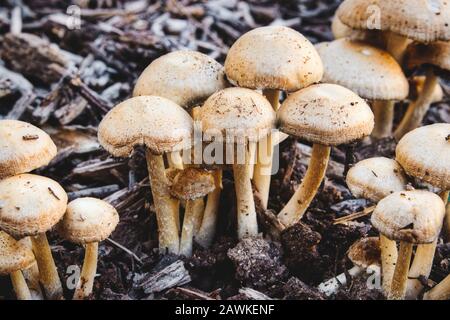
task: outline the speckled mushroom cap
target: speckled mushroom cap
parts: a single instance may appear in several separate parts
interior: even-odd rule
[[[414,43],[409,45],[406,53],[405,62],[410,69],[422,65],[426,64],[435,66],[443,70],[450,71],[450,42],[445,42],[439,41],[428,44],[424,44]]]
[[[366,237],[360,239],[351,245],[347,253],[348,258],[356,265],[363,268],[367,268],[371,265],[380,265],[381,255],[380,249],[379,238],[377,237]]]
[[[5,232],[0,231],[0,275],[6,275],[14,272],[20,270],[29,268],[34,262],[35,258],[31,249],[17,241]]]
[[[63,219],[58,226],[58,230],[62,237],[74,243],[83,244],[103,241],[105,239],[114,231],[119,221],[119,216],[115,208],[105,201],[94,198],[86,197],[88,198],[79,198],[72,201],[68,204],[66,213]]]
[[[384,31],[390,31],[404,36],[410,39],[422,42],[430,42],[439,40],[446,41],[450,40],[450,3],[446,0],[397,0],[393,1],[381,0],[345,0],[338,9],[336,14],[343,23],[355,29],[365,29],[378,27]],[[374,15],[381,20],[379,26],[373,25],[374,20]]]
[[[278,112],[278,117],[279,129],[286,133],[311,142],[326,145],[338,145],[348,143],[362,138],[369,135],[373,129],[374,125],[374,116],[370,108],[364,100],[351,91],[341,86],[332,84],[317,84],[291,94],[283,103]]]
[[[293,91],[306,87],[321,80],[323,72],[323,67],[319,56],[311,42],[298,32],[290,28],[282,26],[268,26],[254,29],[241,36],[232,46],[227,55],[225,63],[225,72],[230,82],[238,86],[255,89],[275,89]]]
[[[117,157],[126,157],[130,155],[134,147],[138,145],[145,145],[149,150],[155,154],[161,154],[165,152],[171,152],[189,148],[191,145],[191,138],[193,130],[193,120],[185,110],[175,103],[163,97],[149,96],[139,96],[127,100],[114,107],[104,118],[99,125],[98,134],[98,139],[101,144],[108,152]]]
[[[399,142],[396,149],[396,159],[408,174],[414,177],[424,181],[436,187],[446,190],[450,190],[450,124],[444,123],[430,125],[421,127],[407,133]]]
[[[412,191],[402,191],[394,193],[381,200],[376,207],[372,215],[371,220],[374,227],[382,234],[392,240],[404,241],[417,244],[431,243],[438,237],[443,221],[445,213],[445,206],[441,198],[435,194],[424,190],[416,190]]]
[[[255,91],[243,88],[227,88],[216,93],[206,100],[203,106],[198,113],[198,119],[201,123],[205,139],[220,141],[225,138],[226,142],[245,143],[245,140],[252,141],[256,141],[268,135],[270,131],[274,127],[276,115],[267,99],[263,96]]]
[[[211,172],[206,170],[190,167],[179,172],[173,179],[172,184],[170,188],[170,192],[175,198],[185,200],[192,200],[204,197],[215,189],[215,182],[214,177]]]
[[[368,199],[376,203],[380,200],[392,193],[405,190],[407,182],[406,176],[401,166],[394,160],[382,157],[376,157],[363,160],[354,165],[347,173],[346,182],[350,190],[354,196]]]
[[[224,70],[221,64],[206,55],[199,52],[185,50],[168,53],[153,61],[143,72],[138,79],[134,89],[133,96],[151,95],[164,97],[170,99],[184,108],[188,108],[204,101],[211,95],[227,86]]]
[[[361,42],[352,41],[348,39],[341,39],[330,42],[324,42],[315,46],[320,55],[324,65],[324,71],[323,82],[339,84],[353,91],[364,98],[374,100],[400,100],[407,97],[409,89],[409,84],[401,68],[394,58],[387,52]]]
[[[28,236],[33,236],[50,230],[64,215],[67,205],[68,198],[66,193],[62,187],[55,181],[45,177],[31,174],[23,174],[0,180],[0,228],[9,234],[16,238],[22,238]]]
[[[42,130],[28,123],[15,120],[0,120],[0,179],[22,173],[29,172],[40,167],[47,165],[56,155],[57,149],[49,135]]]

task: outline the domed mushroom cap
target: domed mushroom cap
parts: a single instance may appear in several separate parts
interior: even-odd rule
[[[382,157],[376,157],[363,160],[354,165],[348,172],[346,179],[346,183],[354,196],[368,199],[376,203],[380,200],[392,193],[405,190],[407,179],[401,166],[394,160]]]
[[[252,90],[243,88],[227,88],[216,93],[209,98],[200,109],[198,113],[198,120],[201,121],[205,139],[211,140],[213,137],[217,140],[225,138],[227,142],[243,143],[243,139],[251,141],[257,141],[267,135],[274,126],[276,115],[267,99],[260,94]]]
[[[362,97],[373,100],[398,100],[406,98],[408,94],[409,88],[408,82],[401,68],[396,61],[389,53],[366,44],[345,39],[341,39],[330,42],[324,42],[315,46],[320,55],[324,65],[324,71],[323,82],[339,84],[353,91]]]
[[[335,39],[339,39],[344,38],[351,36],[354,31],[355,30],[351,28],[343,23],[342,22],[337,15],[335,15],[332,20],[331,26],[331,30],[333,35]]]
[[[351,28],[343,23],[339,18],[335,15],[332,20],[331,30],[335,39],[347,38],[354,41],[362,41],[369,44],[373,45],[377,47],[382,47],[384,42],[384,38],[382,34],[379,30],[360,30]],[[324,80],[321,81],[325,82]]]
[[[450,190],[450,124],[444,123],[439,123],[418,128],[406,134],[399,142],[396,149],[396,159],[408,174],[414,177],[424,181],[436,187],[446,190]]]
[[[17,241],[5,232],[0,231],[0,275],[6,275],[14,272],[19,270],[26,269],[31,266],[35,262],[35,258],[31,249]]]
[[[397,0],[393,1],[379,0],[346,0],[340,6],[337,11],[337,15],[343,23],[353,28],[360,29],[367,29],[372,26],[370,22],[374,20],[373,16],[376,15],[380,20],[379,28],[384,31],[391,31],[417,41],[424,42],[430,42],[440,40],[446,41],[450,40],[450,3],[446,0]],[[378,27],[374,24],[373,28]]]
[[[58,230],[62,237],[74,243],[82,244],[102,241],[108,237],[114,230],[119,222],[119,216],[115,208],[107,202],[97,199],[87,197],[89,198],[79,198],[70,202],[67,207],[67,210],[62,221],[58,226]]]
[[[370,134],[374,126],[374,116],[370,108],[364,100],[351,91],[341,86],[332,84],[317,84],[301,90],[289,95],[282,105],[278,112],[278,119],[280,130],[286,133],[306,140],[315,143],[326,145],[338,145],[348,143],[362,138]]]
[[[67,206],[68,198],[66,193],[62,187],[55,181],[45,177],[31,174],[23,174],[0,180],[0,228],[9,234],[16,238],[22,238],[28,236],[33,236],[50,230],[63,216]]]
[[[444,70],[450,71],[450,42],[445,42],[439,41],[428,44],[422,44],[414,43],[409,46],[408,47],[405,59],[407,66],[411,69],[418,66],[425,64],[432,65]]]
[[[445,213],[445,206],[440,197],[433,193],[421,190],[415,190],[413,191],[402,191],[394,193],[381,200],[376,207],[372,215],[371,221],[374,227],[382,234],[392,240],[398,240],[418,244],[430,243],[434,241],[439,234],[443,221]]]
[[[29,172],[40,167],[47,165],[56,155],[57,149],[49,135],[42,130],[28,123],[15,120],[0,120],[0,179],[22,173]]]
[[[134,147],[138,145],[144,145],[156,154],[160,154],[189,148],[191,145],[191,138],[193,130],[193,120],[185,110],[173,102],[163,97],[149,96],[139,96],[127,100],[114,107],[104,118],[99,125],[98,134],[98,139],[101,144],[108,152],[117,157],[126,157],[130,155]]]
[[[298,32],[290,28],[281,26],[268,26],[254,29],[241,36],[232,46],[227,55],[225,63],[225,71],[229,81],[238,86],[256,89],[277,89],[289,91],[294,91],[320,81],[322,77],[323,67],[319,56],[311,42]]]
[[[348,258],[356,265],[363,268],[367,268],[371,265],[380,265],[381,257],[380,246],[378,237],[366,237],[360,239],[353,244],[352,244],[347,253]]]
[[[194,168],[188,168],[181,171],[174,177],[170,189],[170,193],[175,197],[179,199],[186,200],[192,200],[204,197],[215,189],[215,182],[214,177],[211,172],[202,169]]]
[[[202,102],[215,92],[227,87],[224,70],[221,64],[206,55],[199,52],[185,50],[168,53],[153,61],[143,72],[138,79],[134,89],[133,96],[151,95],[164,97],[173,101],[184,108],[188,108]]]

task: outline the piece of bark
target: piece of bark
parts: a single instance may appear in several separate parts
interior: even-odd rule
[[[161,292],[168,289],[184,285],[190,282],[191,280],[189,273],[185,267],[183,261],[178,260],[159,271],[155,273],[151,274],[140,281],[140,287],[148,294]]]
[[[244,288],[239,289],[239,293],[240,295],[244,295],[248,300],[271,300],[273,299],[263,293],[258,291],[251,288],[246,287]]]

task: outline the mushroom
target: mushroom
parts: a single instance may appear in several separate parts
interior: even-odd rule
[[[248,151],[248,143],[255,143],[267,136],[274,127],[275,119],[275,114],[269,102],[261,95],[255,91],[243,88],[227,88],[212,95],[199,110],[198,118],[201,122],[205,140],[226,143],[227,159],[233,157],[233,169],[237,201],[238,229],[238,235],[239,239],[249,236],[255,236],[258,232],[256,213],[251,182]]]
[[[387,52],[364,43],[352,41],[348,39],[340,39],[334,41],[321,43],[316,46],[324,65],[324,73],[323,82],[338,84],[348,88],[364,98],[372,101],[372,107],[375,117],[375,127],[372,134],[376,139],[391,135],[393,120],[391,117],[394,113],[388,108],[394,108],[394,101],[404,99],[408,96],[409,84],[400,66],[391,55]]]
[[[57,150],[55,145],[49,135],[40,129],[28,123],[16,120],[0,120],[0,179],[31,171],[46,165],[56,156]]]
[[[267,26],[254,29],[244,34],[233,44],[228,53],[225,62],[225,72],[230,82],[238,86],[253,89],[262,89],[264,94],[276,112],[279,107],[279,99],[280,91],[295,91],[306,87],[321,80],[323,72],[323,67],[320,58],[311,42],[300,33],[290,28],[282,26]],[[263,207],[267,208],[272,170],[273,145],[282,139],[277,136],[268,135],[267,139],[263,139],[258,143],[257,159],[253,176],[254,184],[260,195]]]
[[[399,125],[394,134],[395,138],[399,140],[408,132],[420,126],[426,113],[436,97],[436,88],[439,87],[439,79],[436,73],[435,69],[450,71],[450,43],[446,42],[437,42],[429,44],[414,44],[409,47],[407,53],[406,62],[410,68],[422,65],[425,65],[426,73],[425,80],[423,87],[415,101],[409,104],[408,108]]]
[[[58,230],[62,237],[76,244],[85,245],[85,255],[82,269],[78,283],[74,293],[73,299],[76,300],[87,298],[92,292],[94,280],[97,268],[98,243],[109,237],[116,227],[119,221],[119,216],[115,208],[108,203],[99,199],[89,198],[79,198],[70,202],[67,207],[66,213],[63,219],[58,226]]]
[[[430,290],[424,294],[423,300],[449,300],[450,298],[450,275],[449,275],[445,278],[438,284]]]
[[[186,201],[186,206],[180,242],[180,248],[179,253],[188,257],[192,256],[193,243],[193,239],[195,235],[200,229],[202,223],[202,219],[204,211],[204,206],[203,197],[215,190],[215,179],[211,172],[201,169],[191,167],[179,172],[174,178],[170,188],[171,194],[178,199]]]
[[[167,249],[170,253],[178,253],[179,248],[178,221],[177,223],[178,209],[177,201],[170,196],[168,182],[165,174],[164,153],[180,151],[191,148],[193,127],[193,120],[185,110],[175,103],[163,97],[149,96],[139,96],[127,100],[114,107],[104,118],[99,125],[98,138],[100,143],[108,152],[117,157],[126,157],[131,154],[135,146],[143,144],[146,148],[146,154],[149,177],[155,206],[159,231],[159,246],[162,251]]]
[[[362,138],[370,134],[374,125],[374,116],[366,102],[352,91],[338,85],[330,84],[318,84],[296,92],[290,95],[283,103],[278,113],[278,123],[281,131],[296,137],[301,138],[313,143],[312,155],[309,166],[303,181],[289,201],[278,215],[282,224],[290,226],[298,222],[306,211],[315,195],[324,177],[332,146],[348,143]]]
[[[382,234],[392,240],[400,241],[400,246],[398,256],[392,281],[391,289],[388,293],[388,299],[395,300],[404,299],[406,293],[408,276],[413,248],[414,244],[427,244],[432,243],[438,238],[445,212],[445,207],[443,202],[440,197],[433,193],[421,190],[415,190],[413,191],[402,191],[393,193],[380,201],[374,211],[371,218],[373,226]]]
[[[399,142],[396,149],[396,159],[408,174],[433,186],[441,189],[441,196],[444,202],[447,203],[450,186],[450,124],[442,123],[422,127],[414,130],[406,134]],[[410,272],[407,297],[416,299],[423,287],[419,280],[420,276],[427,278],[430,274],[437,243],[437,239],[434,243],[418,246]],[[450,236],[450,227],[443,231]]]
[[[426,79],[426,76],[414,76],[410,81],[410,88],[412,88],[412,90],[410,90],[409,96],[409,100],[413,100],[411,101],[417,100],[418,97],[423,91]],[[444,93],[442,88],[440,84],[438,82],[433,90],[432,103],[436,103],[442,101],[444,98]]]
[[[35,262],[35,258],[31,249],[20,243],[3,231],[0,231],[0,275],[10,275],[11,281],[18,300],[32,300],[32,296],[21,271],[30,267]]]
[[[68,200],[67,195],[62,187],[56,182],[48,178],[30,174],[23,174],[0,180],[0,202],[2,205],[0,211],[0,228],[15,238],[22,238],[30,236],[33,244],[33,249],[39,269],[40,281],[43,287],[47,298],[56,300],[62,298],[62,287],[47,238],[45,233],[60,221],[65,212]]]
[[[387,196],[394,192],[406,190],[407,179],[402,167],[394,160],[382,157],[376,157],[363,160],[354,165],[349,171],[346,178],[346,182],[353,195],[358,198],[362,197],[376,203]],[[382,284],[384,292],[389,293],[398,255],[397,251],[396,242],[389,239],[380,233],[380,241],[382,272]]]
[[[346,285],[347,281],[347,274],[354,278],[366,270],[370,269],[380,274],[380,246],[378,237],[368,237],[366,238],[362,238],[355,242],[349,249],[347,253],[348,258],[354,265],[352,268],[341,274],[322,283],[318,286],[318,290],[329,296],[336,293],[341,285]]]

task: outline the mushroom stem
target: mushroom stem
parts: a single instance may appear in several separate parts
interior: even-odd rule
[[[74,293],[73,300],[82,300],[87,297],[92,293],[94,281],[97,269],[98,246],[98,242],[91,243],[87,243],[85,247],[85,255],[82,269],[78,283],[76,289]]]
[[[25,279],[31,294],[32,298],[32,300],[44,300],[44,298],[39,282],[39,270],[36,262],[35,262],[27,269],[22,270],[23,275]]]
[[[391,291],[388,297],[389,300],[403,300],[405,297],[407,285],[408,276],[413,248],[413,244],[405,241],[400,241],[400,245],[399,250],[398,257],[392,281]]]
[[[14,290],[16,294],[17,300],[32,300],[31,294],[24,277],[21,271],[19,269],[18,271],[12,272],[10,275],[11,280]]]
[[[249,159],[250,177],[252,177],[253,179],[256,163],[257,159],[257,155],[258,143],[253,142],[249,142]]]
[[[433,100],[433,97],[436,86],[438,83],[438,77],[435,75],[432,67],[428,65],[426,73],[426,78],[423,89],[416,100],[416,101],[410,103],[407,110],[394,134],[395,139],[398,141],[408,132],[415,129],[421,125],[422,121],[430,106]]]
[[[263,92],[263,94],[270,103],[275,111],[276,111],[279,109],[280,105],[279,101],[280,97],[280,90],[274,89],[264,89]]]
[[[245,156],[245,160],[243,164],[239,163],[239,159],[235,159],[233,166],[233,170],[237,203],[238,238],[242,239],[246,237],[256,236],[258,232],[257,218],[252,189],[249,162],[249,154],[247,150]],[[236,155],[238,146],[235,146]]]
[[[372,136],[377,139],[379,139],[391,136],[392,132],[393,123],[394,115],[394,109],[395,101],[381,101],[377,100],[372,103],[372,109],[374,114],[375,120],[375,126],[372,132]]]
[[[194,235],[200,227],[201,222],[204,209],[204,203],[202,198],[192,200],[187,200],[186,205],[185,214],[183,222],[182,229],[180,244],[179,254],[188,257],[192,256],[193,245],[193,241]]]
[[[410,41],[408,38],[403,36],[396,33],[391,32],[388,34],[387,45],[387,50],[394,58],[401,66],[403,62],[403,58]]]
[[[313,144],[312,153],[309,165],[305,176],[301,184],[289,201],[281,211],[278,216],[282,224],[288,227],[298,222],[302,217],[308,208],[311,202],[315,196],[325,175],[330,155],[331,147],[319,144]]]
[[[446,206],[446,215],[444,219],[444,237],[446,238],[447,242],[450,242],[450,206],[448,202],[449,195],[449,191],[444,191],[446,192],[442,192],[441,195],[440,195],[443,201]]]
[[[424,300],[446,300],[450,299],[450,275],[449,275],[433,288],[429,291],[424,294]]]
[[[54,262],[49,244],[45,233],[43,233],[31,238],[35,255],[39,270],[40,281],[44,290],[47,299],[54,300],[61,300],[63,297],[63,291],[62,286],[57,270],[56,266]]]
[[[381,254],[382,276],[382,284],[383,290],[386,296],[390,296],[392,281],[398,256],[398,253],[396,243],[394,240],[391,240],[384,235],[380,234],[380,248]]]
[[[148,149],[146,154],[148,170],[152,192],[156,213],[157,222],[159,231],[159,247],[161,251],[167,250],[171,253],[178,254],[179,248],[179,241],[177,217],[178,215],[178,206],[177,201],[170,196],[168,184],[165,174],[164,158],[160,155],[153,155]]]
[[[222,187],[222,170],[215,170],[213,174],[214,175],[215,183],[216,188],[212,192],[208,194],[207,201],[203,217],[202,223],[200,229],[195,238],[196,242],[205,248],[208,248],[212,243],[215,233],[217,222],[221,191]]]
[[[183,159],[180,151],[176,151],[167,154],[167,160],[170,168],[183,169],[184,165],[183,164]]]
[[[260,195],[262,205],[263,209],[267,209],[268,202],[270,190],[271,176],[272,165],[273,155],[272,134],[269,134],[268,136],[262,139],[258,143],[257,160],[254,171],[253,180],[254,184]]]
[[[327,296],[331,296],[331,295],[336,293],[340,287],[347,284],[347,278],[346,273],[341,273],[335,277],[328,280],[322,283],[318,286],[318,290],[323,293]],[[363,268],[358,266],[354,266],[346,272],[351,276],[354,277],[360,274],[365,269]]]

